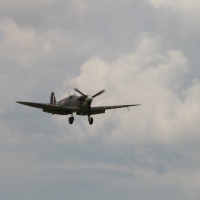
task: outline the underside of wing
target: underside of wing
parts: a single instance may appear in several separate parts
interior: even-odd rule
[[[105,111],[104,107],[91,107],[91,111],[90,115],[102,114],[106,112]],[[81,110],[76,113],[78,115],[84,115],[82,116],[87,115],[88,115],[88,114],[87,110]]]
[[[127,108],[129,107],[142,105],[140,104],[133,104],[131,105],[123,105],[107,106],[91,107],[91,115],[101,114],[105,113],[105,110],[114,109],[127,107]],[[88,115],[88,112],[86,111],[81,111],[77,112],[77,115]]]
[[[43,112],[52,113],[52,114],[67,115],[71,113],[72,112],[76,112],[80,110],[80,108],[76,106],[63,106],[51,104],[47,103],[47,104],[42,103],[28,102],[20,102],[18,101],[17,103],[28,106],[37,108],[42,109],[43,109]]]

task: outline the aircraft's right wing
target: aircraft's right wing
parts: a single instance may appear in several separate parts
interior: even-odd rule
[[[17,103],[28,106],[37,108],[42,109],[43,109],[44,112],[55,114],[66,115],[71,113],[72,112],[76,112],[80,110],[80,108],[76,106],[63,106],[51,104],[47,103],[48,104],[43,103],[29,102],[23,102],[17,101]]]

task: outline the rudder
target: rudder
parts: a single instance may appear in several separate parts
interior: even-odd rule
[[[52,92],[50,98],[50,104],[56,104],[56,100],[54,92]]]

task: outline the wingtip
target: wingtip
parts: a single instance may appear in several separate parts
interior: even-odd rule
[[[24,103],[20,101],[16,101],[16,103],[22,104]]]
[[[142,104],[134,104],[131,106],[140,106]]]
[[[142,104],[132,104],[134,105],[130,105],[133,106],[140,106]]]

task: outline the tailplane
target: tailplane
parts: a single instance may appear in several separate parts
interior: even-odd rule
[[[50,104],[56,104],[56,100],[54,92],[52,92],[50,98]]]

